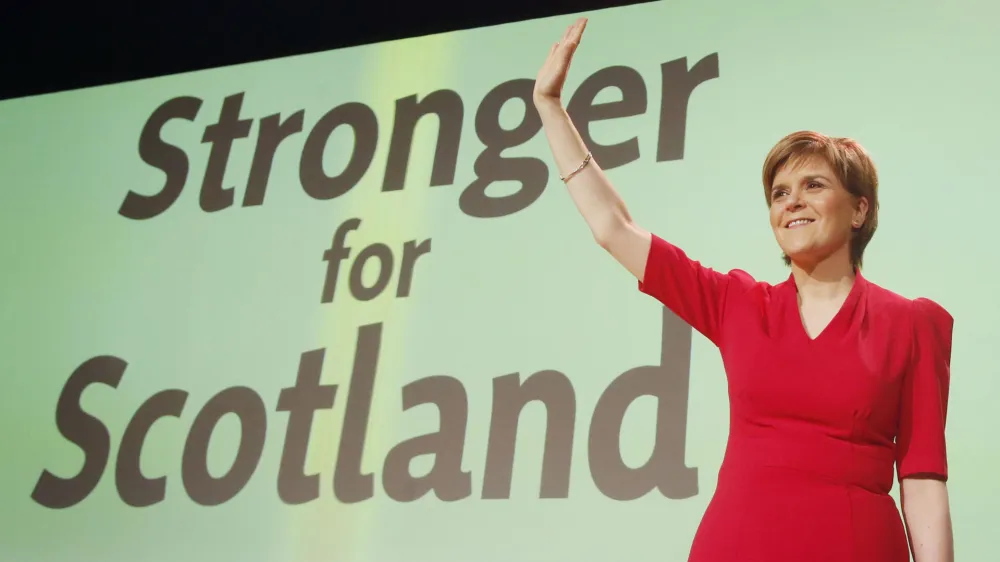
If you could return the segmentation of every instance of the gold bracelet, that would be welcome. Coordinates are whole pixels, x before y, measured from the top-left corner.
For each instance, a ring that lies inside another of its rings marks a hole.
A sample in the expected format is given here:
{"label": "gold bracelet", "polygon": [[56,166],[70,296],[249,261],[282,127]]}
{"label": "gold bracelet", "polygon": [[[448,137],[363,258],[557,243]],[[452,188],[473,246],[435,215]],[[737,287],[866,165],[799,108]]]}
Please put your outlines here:
{"label": "gold bracelet", "polygon": [[560,178],[565,184],[576,175],[582,171],[590,162],[592,159],[592,153],[588,152],[586,156],[582,162],[577,169],[570,173],[565,176],[561,176]]}

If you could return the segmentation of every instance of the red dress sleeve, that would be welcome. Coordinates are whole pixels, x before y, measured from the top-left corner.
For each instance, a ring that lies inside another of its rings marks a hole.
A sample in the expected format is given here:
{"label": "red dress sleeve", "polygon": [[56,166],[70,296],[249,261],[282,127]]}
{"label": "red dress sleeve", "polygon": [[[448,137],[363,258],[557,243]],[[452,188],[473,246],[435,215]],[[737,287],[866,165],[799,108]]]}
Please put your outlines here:
{"label": "red dress sleeve", "polygon": [[896,442],[897,472],[900,480],[910,476],[921,475],[947,480],[948,474],[945,429],[950,383],[950,366],[952,343],[953,318],[945,309],[933,301],[921,298],[913,301],[912,332],[912,348],[909,369],[903,378],[899,426]]}
{"label": "red dress sleeve", "polygon": [[638,285],[640,291],[657,299],[681,319],[713,342],[716,346],[720,346],[722,316],[731,279],[730,275],[715,271],[691,259],[679,248],[653,234],[643,278]]}

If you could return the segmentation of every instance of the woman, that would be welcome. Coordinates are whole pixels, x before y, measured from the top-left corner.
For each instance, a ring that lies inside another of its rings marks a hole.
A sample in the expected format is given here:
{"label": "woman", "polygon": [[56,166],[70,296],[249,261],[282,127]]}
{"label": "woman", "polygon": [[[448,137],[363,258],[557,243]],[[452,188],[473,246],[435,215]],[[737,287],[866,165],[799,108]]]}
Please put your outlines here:
{"label": "woman", "polygon": [[[720,348],[729,381],[731,417],[729,441],[715,492],[694,539],[688,562],[907,562],[912,552],[915,562],[951,562],[953,557],[944,430],[949,381],[952,318],[942,307],[927,299],[907,300],[864,279],[860,272],[863,253],[877,226],[877,173],[864,149],[855,142],[808,132],[791,134],[776,145],[764,163],[764,185],[772,229],[791,271],[789,279],[776,285],[759,282],[740,270],[720,274],[687,257],[683,251],[634,224],[623,202],[584,145],[561,103],[561,91],[569,65],[587,23],[581,18],[554,45],[536,80],[534,99],[563,182],[598,243],[639,280],[638,289],[656,298]],[[901,485],[902,519],[890,495],[895,469]]]}

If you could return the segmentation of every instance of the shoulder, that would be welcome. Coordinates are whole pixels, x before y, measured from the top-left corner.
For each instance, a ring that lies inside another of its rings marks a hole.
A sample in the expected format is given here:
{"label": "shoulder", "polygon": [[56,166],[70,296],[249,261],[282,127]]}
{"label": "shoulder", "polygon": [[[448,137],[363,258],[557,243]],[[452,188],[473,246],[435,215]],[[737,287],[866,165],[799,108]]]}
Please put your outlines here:
{"label": "shoulder", "polygon": [[869,306],[873,308],[878,312],[903,317],[912,322],[916,322],[929,320],[939,322],[951,323],[953,320],[951,315],[944,306],[926,297],[908,298],[872,282],[867,281]]}
{"label": "shoulder", "polygon": [[756,286],[765,286],[768,284],[757,280],[750,274],[744,270],[740,269],[730,269],[727,275],[737,284],[749,288]]}
{"label": "shoulder", "polygon": [[757,309],[761,307],[766,307],[768,303],[772,301],[780,291],[789,289],[789,281],[784,281],[774,284],[758,279],[743,269],[731,269],[725,274],[729,281],[728,300],[731,306],[738,303]]}
{"label": "shoulder", "polygon": [[952,342],[954,323],[954,318],[946,308],[931,299],[921,297],[912,300],[912,310],[913,340],[915,345],[932,348],[949,360],[951,356]]}
{"label": "shoulder", "polygon": [[931,344],[943,345],[950,350],[952,332],[954,324],[954,318],[944,306],[927,297],[908,298],[876,284],[868,282],[869,310],[877,316],[888,316],[899,322],[905,322],[910,329],[912,345]]}
{"label": "shoulder", "polygon": [[954,319],[950,312],[942,305],[928,298],[922,297],[918,297],[911,301],[912,305],[911,308],[914,322],[929,322],[934,325],[945,328],[950,330],[954,323]]}
{"label": "shoulder", "polygon": [[885,314],[910,320],[913,307],[913,300],[870,281],[867,282],[868,307],[877,313]]}
{"label": "shoulder", "polygon": [[768,293],[775,288],[769,283],[756,279],[753,275],[742,269],[731,269],[725,273],[725,277],[729,280],[731,287],[736,289],[740,293],[755,293],[759,292]]}

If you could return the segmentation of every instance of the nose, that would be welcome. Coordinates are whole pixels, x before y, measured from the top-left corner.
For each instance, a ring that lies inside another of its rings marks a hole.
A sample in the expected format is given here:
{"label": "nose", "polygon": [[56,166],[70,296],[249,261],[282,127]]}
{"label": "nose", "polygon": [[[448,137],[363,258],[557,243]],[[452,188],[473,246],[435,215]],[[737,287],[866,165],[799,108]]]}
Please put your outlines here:
{"label": "nose", "polygon": [[803,204],[800,194],[798,190],[793,189],[789,191],[788,195],[785,198],[785,209],[788,211],[793,211],[798,210],[802,208]]}

